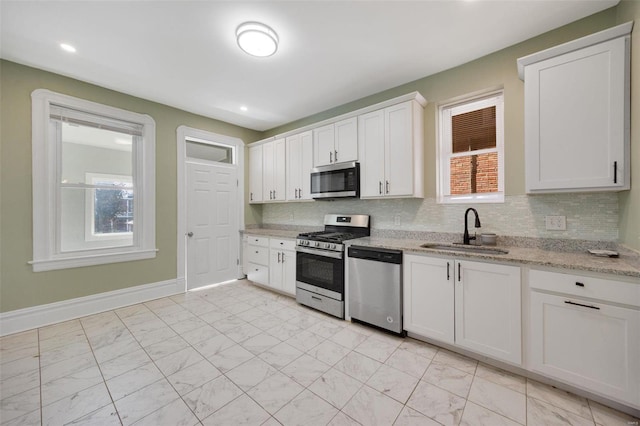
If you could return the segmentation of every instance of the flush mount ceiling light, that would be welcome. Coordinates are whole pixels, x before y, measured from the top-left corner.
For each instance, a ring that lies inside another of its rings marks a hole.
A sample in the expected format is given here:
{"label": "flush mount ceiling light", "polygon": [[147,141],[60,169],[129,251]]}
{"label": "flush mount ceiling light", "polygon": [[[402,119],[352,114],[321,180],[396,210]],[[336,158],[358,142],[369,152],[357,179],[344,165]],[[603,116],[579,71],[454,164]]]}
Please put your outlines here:
{"label": "flush mount ceiling light", "polygon": [[253,56],[260,57],[267,57],[272,55],[277,51],[278,45],[278,36],[270,27],[258,22],[245,22],[236,29],[237,42],[240,48],[247,53]]}
{"label": "flush mount ceiling light", "polygon": [[60,46],[60,48],[66,51],[71,53],[75,53],[76,52],[76,48],[73,46],[65,43],[61,43]]}

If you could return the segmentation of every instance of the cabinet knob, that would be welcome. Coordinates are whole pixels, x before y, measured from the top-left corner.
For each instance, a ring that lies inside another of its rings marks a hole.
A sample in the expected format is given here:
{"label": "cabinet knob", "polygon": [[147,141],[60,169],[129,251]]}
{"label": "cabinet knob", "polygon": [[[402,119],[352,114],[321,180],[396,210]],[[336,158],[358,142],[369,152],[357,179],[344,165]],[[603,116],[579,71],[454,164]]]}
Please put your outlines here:
{"label": "cabinet knob", "polygon": [[575,285],[581,287],[585,287],[584,283],[578,282],[576,282]]}

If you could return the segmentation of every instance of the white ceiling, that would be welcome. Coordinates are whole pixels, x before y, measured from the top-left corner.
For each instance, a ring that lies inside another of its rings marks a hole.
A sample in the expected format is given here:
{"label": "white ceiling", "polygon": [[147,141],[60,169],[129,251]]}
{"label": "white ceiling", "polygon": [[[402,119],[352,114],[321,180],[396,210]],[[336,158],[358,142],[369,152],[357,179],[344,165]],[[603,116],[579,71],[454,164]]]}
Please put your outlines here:
{"label": "white ceiling", "polygon": [[[464,63],[615,5],[619,0],[555,0],[463,1],[453,0],[393,1],[50,1],[0,0],[0,56],[5,59],[43,69],[256,130],[266,130]],[[251,58],[237,47],[234,35],[236,27],[244,21],[261,21],[272,27],[280,37],[280,48],[273,57]],[[59,43],[75,45],[78,53],[72,54],[60,50]],[[241,104],[249,109],[245,112],[240,110]]]}

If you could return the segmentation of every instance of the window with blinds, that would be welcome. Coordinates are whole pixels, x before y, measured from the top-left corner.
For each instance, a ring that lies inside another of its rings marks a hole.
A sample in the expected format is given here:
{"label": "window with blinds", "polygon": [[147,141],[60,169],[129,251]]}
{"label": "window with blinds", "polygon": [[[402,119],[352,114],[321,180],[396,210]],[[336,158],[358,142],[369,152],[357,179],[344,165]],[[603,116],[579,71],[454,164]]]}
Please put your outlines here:
{"label": "window with blinds", "polygon": [[438,200],[445,203],[466,202],[500,202],[504,201],[503,188],[503,96],[501,92],[487,96],[471,99],[440,107],[439,117],[441,130],[438,147],[439,153]]}
{"label": "window with blinds", "polygon": [[155,257],[155,124],[151,117],[43,90],[36,90],[32,95],[34,133],[33,137],[34,227],[34,271],[56,269]]}

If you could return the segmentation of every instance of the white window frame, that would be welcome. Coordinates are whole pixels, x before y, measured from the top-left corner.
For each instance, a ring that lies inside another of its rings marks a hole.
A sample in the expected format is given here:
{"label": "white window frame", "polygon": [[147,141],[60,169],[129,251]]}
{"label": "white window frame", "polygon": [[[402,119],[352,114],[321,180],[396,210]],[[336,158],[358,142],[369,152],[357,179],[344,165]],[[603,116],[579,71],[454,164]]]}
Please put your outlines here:
{"label": "white window frame", "polygon": [[[32,265],[34,272],[71,268],[153,258],[156,257],[155,234],[155,121],[148,115],[136,113],[57,93],[44,89],[37,89],[32,94],[32,167],[33,211],[33,260],[27,263]],[[60,248],[60,199],[58,178],[60,163],[59,149],[56,142],[56,136],[49,131],[50,111],[52,104],[85,112],[108,118],[140,124],[143,130],[140,143],[134,144],[134,182],[136,200],[134,210],[137,220],[132,246],[127,246],[62,252]]]}
{"label": "white window frame", "polygon": [[[94,241],[117,240],[134,236],[132,232],[118,232],[102,234],[95,234],[95,189],[92,188],[90,196],[86,196],[85,201],[85,241]],[[106,180],[126,182],[127,183],[132,184],[133,182],[130,176],[96,173],[86,173],[86,183],[90,185],[95,185],[97,180]]]}
{"label": "white window frame", "polygon": [[[442,104],[438,107],[438,123],[437,164],[437,202],[444,204],[477,203],[504,203],[504,94],[503,90],[492,90],[494,91],[471,95]],[[452,116],[489,107],[496,106],[496,147],[488,149],[474,151],[474,154],[481,154],[493,152],[498,152],[498,192],[455,195],[451,195],[450,186],[450,159],[454,157],[467,156],[471,154],[452,154]]]}

